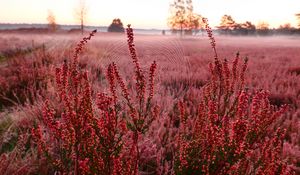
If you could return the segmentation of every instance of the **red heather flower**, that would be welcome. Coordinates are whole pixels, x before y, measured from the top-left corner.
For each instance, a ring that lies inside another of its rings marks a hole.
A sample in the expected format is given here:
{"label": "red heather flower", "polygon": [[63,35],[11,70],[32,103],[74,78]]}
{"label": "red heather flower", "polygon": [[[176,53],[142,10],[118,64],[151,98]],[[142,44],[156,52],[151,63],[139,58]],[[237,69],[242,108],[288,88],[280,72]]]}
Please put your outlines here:
{"label": "red heather flower", "polygon": [[34,141],[36,142],[38,149],[38,156],[40,156],[48,152],[48,148],[46,147],[46,143],[44,139],[43,140],[42,132],[40,126],[35,127],[37,128],[32,128],[31,131],[32,136]]}
{"label": "red heather flower", "polygon": [[242,91],[242,92],[239,97],[238,102],[237,110],[237,114],[236,114],[238,118],[245,118],[247,114],[248,110],[249,102],[249,96],[247,92],[246,91]]}
{"label": "red heather flower", "polygon": [[208,19],[206,18],[202,18],[202,22],[205,24],[205,28],[209,38],[211,41],[211,45],[213,49],[215,54],[215,58],[217,59],[218,58],[216,50],[216,43],[214,38],[213,35],[211,27],[209,26]]}
{"label": "red heather flower", "polygon": [[116,65],[115,63],[112,63],[113,72],[115,77],[116,78],[118,83],[121,88],[123,97],[124,97],[127,102],[128,105],[131,105],[131,99],[129,95],[128,90],[124,82],[124,81],[120,75]]}
{"label": "red heather flower", "polygon": [[114,168],[113,175],[119,175],[123,173],[124,173],[122,169],[122,163],[120,159],[121,158],[114,158],[113,160],[114,164]]}
{"label": "red heather flower", "polygon": [[[236,55],[236,56],[233,62],[232,69],[232,73],[233,77],[232,78],[233,80],[237,80],[237,73],[238,75],[237,69],[239,58],[239,51]],[[233,89],[233,87],[234,86],[234,82],[236,81],[232,81],[233,84],[231,85]],[[232,88],[232,92],[233,90]]]}
{"label": "red heather flower", "polygon": [[206,18],[202,18],[203,23],[205,24],[205,28],[209,38],[211,42],[210,41],[214,54],[214,56],[216,68],[217,73],[219,76],[221,80],[222,73],[221,72],[222,68],[220,67],[222,67],[218,58],[218,56],[216,48],[216,43],[214,38],[213,35],[211,27],[209,26],[208,19]]}
{"label": "red heather flower", "polygon": [[108,111],[109,108],[113,102],[113,98],[110,97],[103,93],[99,93],[98,95],[98,99],[97,104],[99,109],[103,111]]}
{"label": "red heather flower", "polygon": [[148,100],[152,99],[153,98],[154,90],[154,74],[157,67],[155,60],[151,65],[150,69],[149,78],[149,93]]}
{"label": "red heather flower", "polygon": [[230,93],[230,72],[228,64],[228,61],[225,59],[223,63],[223,68],[225,76],[224,75],[225,79],[225,91],[228,93]]}
{"label": "red heather flower", "polygon": [[75,53],[73,57],[73,63],[76,67],[77,66],[79,54],[82,52],[83,48],[83,47],[91,38],[93,36],[96,34],[97,30],[93,30],[89,35],[88,37],[85,37],[78,43],[76,48],[75,49]]}
{"label": "red heather flower", "polygon": [[180,119],[184,125],[185,123],[186,125],[186,120],[187,120],[186,116],[184,103],[181,101],[178,103],[178,106],[180,114]]}
{"label": "red heather flower", "polygon": [[115,68],[111,63],[108,67],[107,71],[107,75],[110,87],[110,91],[112,94],[113,99],[113,103],[116,104],[117,97],[116,92],[115,77]]}
{"label": "red heather flower", "polygon": [[180,153],[179,158],[180,166],[179,164],[179,169],[183,170],[181,169],[188,167],[188,162],[187,160],[188,156],[186,152],[186,151],[188,147],[188,143],[183,141],[182,140],[181,138],[179,141],[179,151]]}
{"label": "red heather flower", "polygon": [[248,128],[248,125],[246,120],[241,119],[237,119],[233,124],[232,128],[232,132],[231,141],[236,150],[235,149],[235,154],[239,155],[240,154],[245,150],[243,150],[244,148],[245,140]]}
{"label": "red heather flower", "polygon": [[88,166],[89,159],[87,158],[83,159],[85,160],[80,160],[79,163],[79,167],[81,174],[89,174],[90,170],[89,165]]}
{"label": "red heather flower", "polygon": [[244,63],[242,67],[242,69],[240,75],[240,89],[241,91],[244,86],[245,84],[245,77],[244,79],[245,73],[247,68],[248,58],[245,58]]}
{"label": "red heather flower", "polygon": [[134,38],[133,29],[132,29],[129,24],[126,30],[127,34],[127,41],[129,50],[132,60],[135,65],[136,86],[137,93],[137,97],[140,101],[141,104],[143,104],[145,96],[145,90],[146,84],[144,75],[140,67],[140,66],[136,52],[136,51],[134,43]]}

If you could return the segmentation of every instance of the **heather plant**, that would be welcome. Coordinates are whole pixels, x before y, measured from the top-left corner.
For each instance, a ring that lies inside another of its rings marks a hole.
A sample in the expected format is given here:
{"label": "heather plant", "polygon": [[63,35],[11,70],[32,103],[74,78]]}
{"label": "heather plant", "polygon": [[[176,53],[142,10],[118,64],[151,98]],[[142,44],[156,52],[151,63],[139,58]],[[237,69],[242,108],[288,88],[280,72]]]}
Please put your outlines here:
{"label": "heather plant", "polygon": [[[71,63],[64,62],[61,68],[56,68],[56,87],[59,98],[63,107],[62,114],[56,114],[56,111],[49,106],[49,102],[46,101],[43,113],[42,123],[32,129],[32,135],[37,147],[40,160],[49,164],[49,168],[55,173],[94,174],[137,174],[140,156],[138,144],[140,135],[146,132],[152,122],[157,114],[158,108],[152,104],[154,80],[154,74],[156,67],[155,61],[151,66],[149,73],[148,95],[146,99],[146,82],[145,77],[140,67],[134,46],[132,30],[129,25],[127,30],[128,40],[128,46],[135,68],[136,89],[137,95],[133,98],[130,97],[126,86],[121,76],[115,63],[110,64],[107,69],[107,79],[109,83],[109,87],[110,95],[103,93],[98,93],[96,102],[97,110],[94,107],[91,88],[87,76],[87,72],[80,71],[79,66],[78,57],[87,41],[95,34],[95,30],[81,41],[77,46]],[[124,106],[119,99],[116,89],[118,84],[120,86],[126,105]]]}
{"label": "heather plant", "polygon": [[87,72],[80,71],[78,67],[78,58],[84,46],[97,31],[93,31],[89,36],[84,38],[77,46],[71,63],[64,62],[61,68],[56,68],[56,82],[58,95],[63,107],[63,112],[59,115],[55,114],[55,111],[50,107],[47,101],[44,108],[42,124],[37,125],[32,131],[33,138],[37,146],[40,160],[47,162],[53,173],[96,174],[112,174],[118,172],[122,166],[120,159],[120,154],[123,143],[122,138],[126,131],[124,123],[119,117],[116,106],[113,102],[113,98],[102,93],[98,95],[97,105],[99,114],[95,113],[91,90],[87,75]]}
{"label": "heather plant", "polygon": [[35,152],[31,150],[29,142],[30,138],[30,133],[28,132],[26,133],[24,132],[20,135],[19,135],[18,139],[15,144],[17,145],[9,152],[1,153],[0,158],[0,173],[4,175],[15,174],[28,174],[33,173],[37,170],[31,166],[34,161],[35,163],[35,155],[34,157]]}
{"label": "heather plant", "polygon": [[[214,53],[215,63],[210,65],[211,76],[211,80],[203,89],[203,98],[199,105],[197,116],[191,116],[186,112],[186,108],[182,102],[178,107],[180,114],[180,128],[178,140],[178,152],[175,169],[176,174],[284,174],[288,173],[287,164],[282,158],[282,149],[285,131],[275,124],[285,111],[287,107],[283,106],[278,109],[270,104],[267,91],[257,91],[252,94],[245,87],[245,73],[247,66],[247,58],[239,69],[238,63],[240,60],[238,53],[233,62],[232,69],[230,69],[227,60],[221,62],[218,57],[216,50],[216,44],[211,31],[205,19],[204,20]],[[189,121],[193,119],[194,123]]]}
{"label": "heather plant", "polygon": [[23,105],[28,102],[33,104],[38,95],[44,95],[44,93],[47,88],[49,80],[52,79],[52,75],[49,72],[50,66],[53,60],[52,56],[45,52],[45,50],[39,50],[34,55],[29,57],[21,56],[15,57],[10,59],[6,61],[7,65],[1,70],[0,77],[0,109],[6,107],[19,104]]}
{"label": "heather plant", "polygon": [[39,103],[41,102],[35,102],[35,105],[29,104],[24,105],[20,105],[14,108],[13,111],[7,112],[0,112],[0,119],[0,174],[6,175],[13,174],[33,174],[36,172],[44,173],[43,169],[37,169],[35,165],[39,163],[37,157],[37,150],[31,144],[31,132],[32,125],[36,119],[41,113]]}
{"label": "heather plant", "polygon": [[[132,144],[134,147],[134,153],[133,157],[135,157],[134,168],[134,174],[138,174],[138,168],[140,156],[139,142],[139,138],[141,134],[145,134],[149,128],[151,124],[158,114],[158,106],[153,104],[152,100],[154,93],[154,74],[157,66],[155,61],[151,64],[149,72],[148,83],[147,83],[146,78],[140,66],[134,43],[134,35],[132,29],[129,24],[126,30],[128,39],[127,41],[130,54],[134,65],[135,77],[135,86],[136,96],[132,97],[129,95],[128,90],[124,82],[121,77],[117,68],[115,64],[113,63],[108,67],[113,69],[109,75],[110,84],[112,85],[115,78],[121,88],[122,94],[126,103],[127,108],[128,112],[126,112],[128,116],[126,118],[125,116],[127,127],[131,132],[132,138]],[[113,85],[110,88],[114,98],[116,101],[116,93]],[[146,97],[146,89],[148,90],[148,94]]]}
{"label": "heather plant", "polygon": [[1,54],[4,58],[10,58],[19,56],[23,56],[27,54],[32,53],[35,51],[42,49],[44,49],[45,45],[41,45],[39,46],[34,46],[25,48],[21,48],[17,47],[18,48],[9,49],[2,51]]}

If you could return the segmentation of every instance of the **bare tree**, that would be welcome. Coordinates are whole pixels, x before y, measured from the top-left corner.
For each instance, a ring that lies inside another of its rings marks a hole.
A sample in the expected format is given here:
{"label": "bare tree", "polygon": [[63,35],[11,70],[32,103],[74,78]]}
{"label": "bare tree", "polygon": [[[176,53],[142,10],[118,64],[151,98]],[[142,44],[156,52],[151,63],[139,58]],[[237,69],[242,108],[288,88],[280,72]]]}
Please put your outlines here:
{"label": "bare tree", "polygon": [[77,20],[80,22],[81,30],[82,35],[84,31],[84,24],[86,20],[87,13],[87,9],[86,5],[85,0],[79,0],[79,5],[77,9],[76,10],[76,16]]}
{"label": "bare tree", "polygon": [[300,13],[296,14],[296,15],[298,22],[298,27],[300,30]]}
{"label": "bare tree", "polygon": [[48,17],[47,15],[48,27],[49,31],[55,32],[57,29],[56,19],[52,11],[50,10],[48,10]]}

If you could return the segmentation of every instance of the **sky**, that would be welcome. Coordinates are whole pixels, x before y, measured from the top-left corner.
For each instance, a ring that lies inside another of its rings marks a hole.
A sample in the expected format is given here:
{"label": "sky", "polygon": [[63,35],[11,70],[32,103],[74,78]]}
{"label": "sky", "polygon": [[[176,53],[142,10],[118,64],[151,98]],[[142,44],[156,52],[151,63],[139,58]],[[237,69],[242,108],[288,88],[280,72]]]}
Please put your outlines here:
{"label": "sky", "polygon": [[[300,0],[193,0],[194,8],[194,12],[208,18],[211,26],[217,26],[220,22],[221,17],[225,14],[230,15],[237,22],[251,21],[252,23],[257,24],[260,22],[268,22],[271,27],[277,27],[282,24],[289,23],[293,26],[297,25],[295,14],[300,12]],[[153,28],[162,29],[167,29],[167,19],[169,15],[169,4],[174,0],[84,0],[88,10],[86,23],[87,25],[108,26],[114,18],[120,18],[124,24],[131,24],[137,28],[145,28],[149,29]],[[47,23],[48,10],[52,11],[56,18],[56,22],[60,24],[78,24],[75,12],[79,5],[79,0],[0,0],[0,23]]]}

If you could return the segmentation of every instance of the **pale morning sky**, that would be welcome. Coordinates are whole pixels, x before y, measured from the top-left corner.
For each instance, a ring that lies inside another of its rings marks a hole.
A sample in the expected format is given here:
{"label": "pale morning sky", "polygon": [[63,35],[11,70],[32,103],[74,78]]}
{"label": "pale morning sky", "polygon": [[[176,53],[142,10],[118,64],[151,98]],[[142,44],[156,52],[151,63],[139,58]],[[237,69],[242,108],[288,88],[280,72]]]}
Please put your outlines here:
{"label": "pale morning sky", "polygon": [[[194,6],[194,11],[199,14],[208,18],[212,26],[215,26],[219,24],[221,16],[225,14],[231,15],[237,22],[242,22],[248,20],[256,24],[261,21],[266,21],[273,27],[278,27],[280,24],[289,23],[296,27],[296,19],[295,14],[300,12],[300,0],[193,0]],[[88,7],[87,22],[88,25],[97,25],[106,26],[110,24],[113,18],[121,18],[124,24],[130,23],[134,26],[140,28],[167,28],[166,21],[169,14],[169,5],[172,0],[86,0],[86,6]],[[46,17],[47,19],[48,10],[51,10],[56,16],[57,23],[62,24],[76,24],[75,12],[74,12],[79,3],[79,0],[0,0],[0,23],[47,23]]]}

